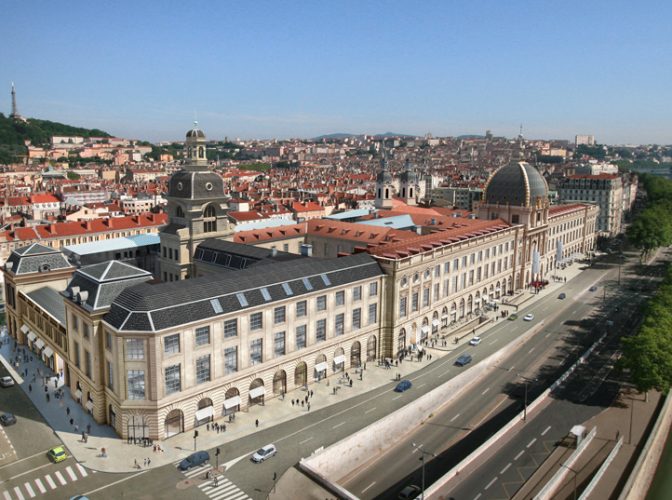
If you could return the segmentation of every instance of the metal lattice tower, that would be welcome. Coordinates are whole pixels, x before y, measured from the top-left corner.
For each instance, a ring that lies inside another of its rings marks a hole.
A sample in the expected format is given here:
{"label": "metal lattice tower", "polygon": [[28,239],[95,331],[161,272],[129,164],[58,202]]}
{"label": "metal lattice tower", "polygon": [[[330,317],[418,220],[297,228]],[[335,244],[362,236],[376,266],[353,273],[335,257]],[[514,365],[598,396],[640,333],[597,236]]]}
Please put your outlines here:
{"label": "metal lattice tower", "polygon": [[16,95],[15,86],[13,82],[12,83],[11,93],[12,99],[12,111],[10,117],[12,118],[16,118],[20,117],[17,106],[16,101]]}

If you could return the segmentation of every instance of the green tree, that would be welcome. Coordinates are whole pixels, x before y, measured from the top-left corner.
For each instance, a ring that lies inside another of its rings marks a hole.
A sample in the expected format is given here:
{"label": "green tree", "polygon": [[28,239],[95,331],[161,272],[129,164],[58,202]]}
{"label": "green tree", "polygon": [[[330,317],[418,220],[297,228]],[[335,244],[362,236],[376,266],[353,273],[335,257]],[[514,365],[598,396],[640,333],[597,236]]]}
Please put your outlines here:
{"label": "green tree", "polygon": [[660,247],[672,244],[672,224],[669,211],[661,206],[653,206],[642,211],[628,228],[626,233],[629,240],[633,245],[641,251],[642,258],[646,258],[651,252]]}

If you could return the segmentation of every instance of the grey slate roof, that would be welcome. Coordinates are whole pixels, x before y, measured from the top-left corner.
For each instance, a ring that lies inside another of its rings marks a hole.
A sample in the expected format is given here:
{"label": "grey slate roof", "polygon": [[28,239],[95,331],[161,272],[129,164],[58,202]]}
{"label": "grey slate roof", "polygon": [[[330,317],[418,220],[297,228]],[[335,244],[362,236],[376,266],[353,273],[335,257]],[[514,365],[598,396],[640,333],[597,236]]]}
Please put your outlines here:
{"label": "grey slate roof", "polygon": [[[280,263],[276,262],[222,274],[215,274],[188,280],[155,284],[143,284],[125,289],[113,302],[110,311],[105,317],[105,321],[119,330],[134,331],[157,331],[246,309],[343,285],[381,276],[383,272],[375,259],[364,253],[333,259],[303,258]],[[287,296],[282,283],[289,283],[292,294]],[[266,287],[271,300],[266,300],[260,291]],[[238,298],[241,292],[248,304],[242,305]],[[308,290],[303,281],[306,277],[313,290]],[[329,285],[320,277],[326,275]]]}
{"label": "grey slate roof", "polygon": [[38,243],[33,244],[19,248],[13,251],[8,259],[5,267],[16,275],[20,275],[39,272],[47,272],[51,270],[62,269],[67,269],[72,267],[63,254],[59,251],[50,247],[42,245]]}
{"label": "grey slate roof", "polygon": [[529,207],[537,197],[548,198],[548,187],[545,179],[535,167],[526,162],[515,161],[497,170],[490,178],[486,185],[484,197],[486,203],[491,204],[513,205]]}
{"label": "grey slate roof", "polygon": [[184,198],[198,200],[220,200],[224,199],[224,189],[223,180],[221,176],[214,172],[210,171],[206,167],[202,170],[196,171],[183,169],[173,174],[169,181],[169,191],[168,196],[178,198]]}
{"label": "grey slate roof", "polygon": [[63,298],[59,292],[52,288],[45,286],[27,293],[26,294],[28,297],[54,317],[64,326],[66,319],[65,314],[65,306],[63,300]]}

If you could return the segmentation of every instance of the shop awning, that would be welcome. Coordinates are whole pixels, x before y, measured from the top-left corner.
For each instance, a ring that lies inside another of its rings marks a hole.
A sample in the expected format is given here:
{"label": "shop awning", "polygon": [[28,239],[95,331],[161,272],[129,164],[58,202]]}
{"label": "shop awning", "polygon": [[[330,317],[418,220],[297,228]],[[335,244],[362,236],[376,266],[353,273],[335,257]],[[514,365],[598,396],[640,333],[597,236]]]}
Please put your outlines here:
{"label": "shop awning", "polygon": [[35,347],[39,348],[37,349],[42,349],[45,345],[45,344],[43,340],[38,338],[35,343]]}
{"label": "shop awning", "polygon": [[32,342],[34,342],[37,337],[35,333],[33,332],[29,332],[27,336],[28,340]]}
{"label": "shop awning", "polygon": [[93,401],[89,400],[86,402],[86,406],[87,410],[92,411],[93,411],[93,405],[94,407]]}
{"label": "shop awning", "polygon": [[327,370],[328,366],[326,362],[322,362],[315,365],[315,371],[318,372],[322,372]]}
{"label": "shop awning", "polygon": [[427,325],[423,325],[421,329],[421,332],[424,333],[429,333],[430,329],[431,328]]}
{"label": "shop awning", "polygon": [[450,316],[446,313],[442,315],[442,319],[448,319],[449,317]]}
{"label": "shop awning", "polygon": [[29,331],[29,327],[24,323],[21,328],[21,331],[25,334]]}
{"label": "shop awning", "polygon": [[345,357],[344,355],[340,355],[335,357],[334,358],[334,364],[343,364],[345,361]]}
{"label": "shop awning", "polygon": [[238,406],[240,406],[241,402],[241,400],[240,396],[235,396],[224,401],[224,408],[228,410],[229,409]]}
{"label": "shop awning", "polygon": [[195,414],[195,417],[197,421],[201,421],[207,419],[208,419],[214,416],[214,408],[212,405],[207,407],[197,410]]}
{"label": "shop awning", "polygon": [[82,391],[79,389],[77,389],[75,394],[76,396],[76,398],[81,399],[82,395]]}
{"label": "shop awning", "polygon": [[48,346],[44,349],[43,354],[44,356],[48,358],[52,356],[53,356],[54,353],[53,350],[49,347]]}
{"label": "shop awning", "polygon": [[264,386],[260,386],[252,389],[249,392],[249,396],[251,399],[255,399],[262,396],[265,396],[265,388]]}
{"label": "shop awning", "polygon": [[440,322],[439,319],[433,319],[432,324],[434,326],[439,326]]}

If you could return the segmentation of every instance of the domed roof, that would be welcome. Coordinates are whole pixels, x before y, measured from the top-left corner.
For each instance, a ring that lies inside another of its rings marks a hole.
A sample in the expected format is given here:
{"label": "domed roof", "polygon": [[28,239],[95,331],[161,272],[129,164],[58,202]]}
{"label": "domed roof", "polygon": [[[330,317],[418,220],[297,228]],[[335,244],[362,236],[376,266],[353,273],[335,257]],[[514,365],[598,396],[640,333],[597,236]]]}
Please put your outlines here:
{"label": "domed roof", "polygon": [[194,122],[194,127],[190,130],[186,132],[186,138],[200,138],[205,139],[205,135],[203,131],[202,130],[198,128],[198,122]]}
{"label": "domed roof", "polygon": [[484,201],[488,204],[512,205],[530,207],[538,196],[544,200],[548,200],[548,186],[545,179],[537,169],[525,161],[516,161],[498,169],[492,174],[485,187]]}
{"label": "domed roof", "polygon": [[206,172],[200,171],[180,170],[172,175],[169,182],[168,196],[179,198],[196,199],[194,200],[220,199],[224,197],[224,188],[223,179],[217,173],[210,171]]}

